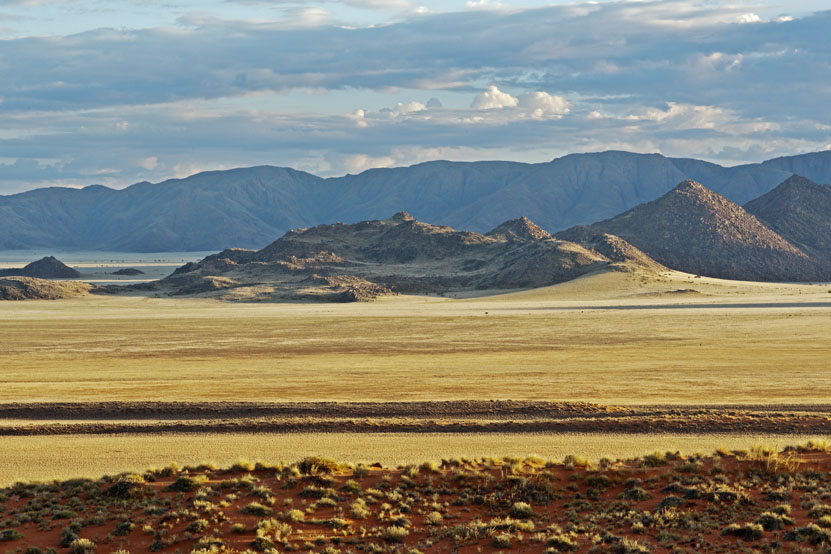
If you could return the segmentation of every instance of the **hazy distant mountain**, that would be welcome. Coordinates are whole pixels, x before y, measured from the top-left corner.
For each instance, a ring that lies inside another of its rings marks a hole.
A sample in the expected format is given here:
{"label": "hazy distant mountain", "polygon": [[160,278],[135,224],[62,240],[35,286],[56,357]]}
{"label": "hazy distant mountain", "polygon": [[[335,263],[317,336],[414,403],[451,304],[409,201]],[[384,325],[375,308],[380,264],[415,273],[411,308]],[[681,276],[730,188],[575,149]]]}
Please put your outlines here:
{"label": "hazy distant mountain", "polygon": [[260,248],[291,229],[335,221],[351,222],[381,218],[403,209],[424,220],[483,233],[509,219],[527,216],[549,232],[610,217],[662,195],[683,179],[694,179],[740,204],[765,193],[790,176],[793,169],[814,180],[831,182],[831,153],[824,152],[729,168],[701,161],[622,152],[569,155],[540,165],[509,162],[430,162],[405,168],[377,169],[339,178],[323,179],[301,171],[267,166],[201,173],[184,179],[174,179],[155,184],[143,182],[119,191],[96,185],[82,189],[46,188],[0,198],[0,249],[50,248],[131,251],[217,250],[228,247]]}
{"label": "hazy distant mountain", "polygon": [[746,204],[745,209],[782,236],[790,241],[812,256],[831,261],[831,186],[817,184],[810,180],[795,175],[764,195]]}
{"label": "hazy distant mountain", "polygon": [[332,301],[351,301],[371,298],[391,292],[440,293],[492,289],[510,289],[538,287],[563,282],[600,269],[628,270],[627,260],[613,260],[576,244],[553,238],[527,219],[508,222],[487,235],[424,223],[405,213],[399,213],[389,218],[351,224],[338,223],[291,231],[261,250],[229,249],[178,269],[170,276],[156,283],[140,285],[136,288],[174,294],[206,294],[239,300],[312,299]]}
{"label": "hazy distant mountain", "polygon": [[578,240],[581,235],[607,233],[618,236],[669,268],[697,274],[730,279],[765,281],[808,281],[825,279],[830,274],[822,268],[823,262],[812,259],[805,253],[759,221],[740,206],[694,181],[687,180],[656,200],[638,206],[611,219],[596,223],[586,228],[571,229],[555,235],[565,240]]}

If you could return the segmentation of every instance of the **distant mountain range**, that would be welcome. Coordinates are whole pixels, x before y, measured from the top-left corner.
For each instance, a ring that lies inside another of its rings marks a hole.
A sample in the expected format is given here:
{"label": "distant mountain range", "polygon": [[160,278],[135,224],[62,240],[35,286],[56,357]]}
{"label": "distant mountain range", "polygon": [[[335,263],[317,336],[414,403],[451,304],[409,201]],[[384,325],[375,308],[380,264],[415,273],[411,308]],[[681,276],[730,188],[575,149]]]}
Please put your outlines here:
{"label": "distant mountain range", "polygon": [[[301,171],[267,166],[201,173],[184,179],[174,179],[155,184],[144,182],[119,190],[93,185],[82,189],[48,188],[0,197],[0,249],[31,249],[98,250],[132,252],[218,250],[230,247],[261,248],[289,230],[338,221],[380,220],[401,209],[432,223],[485,232],[507,220],[526,216],[551,233],[609,218],[665,194],[682,181],[691,178],[739,205],[760,197],[796,173],[815,182],[831,183],[831,151],[775,159],[760,163],[727,168],[703,161],[615,151],[591,154],[575,154],[538,164],[506,162],[430,162],[404,168],[370,170],[357,175],[325,179]],[[801,223],[775,213],[779,200],[770,196],[767,202],[753,205],[775,230],[778,225],[795,233]],[[809,245],[794,235],[801,248],[828,252],[827,239]]]}

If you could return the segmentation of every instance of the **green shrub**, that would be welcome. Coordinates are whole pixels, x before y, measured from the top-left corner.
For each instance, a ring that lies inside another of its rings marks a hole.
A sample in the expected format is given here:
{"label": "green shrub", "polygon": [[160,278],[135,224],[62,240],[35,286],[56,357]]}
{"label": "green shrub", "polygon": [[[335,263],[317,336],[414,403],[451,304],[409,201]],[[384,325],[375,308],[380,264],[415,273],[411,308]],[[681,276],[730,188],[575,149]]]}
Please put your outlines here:
{"label": "green shrub", "polygon": [[531,507],[528,503],[522,502],[515,502],[510,509],[509,514],[512,517],[521,519],[525,519],[529,518],[533,516],[533,511]]}

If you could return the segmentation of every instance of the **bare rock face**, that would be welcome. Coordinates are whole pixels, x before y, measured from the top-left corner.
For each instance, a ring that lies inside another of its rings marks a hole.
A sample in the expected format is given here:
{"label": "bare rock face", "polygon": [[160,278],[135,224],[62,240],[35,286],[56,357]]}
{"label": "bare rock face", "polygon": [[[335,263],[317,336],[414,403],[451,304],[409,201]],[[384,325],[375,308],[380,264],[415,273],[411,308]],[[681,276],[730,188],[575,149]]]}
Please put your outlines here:
{"label": "bare rock face", "polygon": [[227,250],[179,268],[169,277],[159,282],[159,287],[172,289],[173,294],[213,294],[225,288],[238,298],[337,301],[361,301],[396,292],[437,293],[468,290],[529,288],[559,283],[614,264],[609,258],[583,246],[555,239],[525,217],[507,222],[487,235],[419,222],[403,211],[387,219],[361,222],[351,225],[339,223],[291,231],[261,250]]}
{"label": "bare rock face", "polygon": [[656,200],[636,207],[618,216],[589,226],[581,231],[571,229],[557,235],[562,238],[574,237],[579,233],[599,234],[606,233],[619,237],[666,267],[692,273],[730,279],[766,281],[805,281],[820,280],[827,276],[820,263],[765,225],[741,207],[694,181],[687,180]]}
{"label": "bare rock face", "polygon": [[744,208],[773,230],[813,257],[823,259],[827,266],[831,267],[831,186],[818,184],[799,176],[794,175],[766,194],[746,204]]}
{"label": "bare rock face", "polygon": [[0,270],[0,276],[21,276],[45,279],[71,279],[78,278],[82,275],[77,271],[67,266],[52,256],[48,256],[30,263],[24,267],[19,269],[12,269]]}

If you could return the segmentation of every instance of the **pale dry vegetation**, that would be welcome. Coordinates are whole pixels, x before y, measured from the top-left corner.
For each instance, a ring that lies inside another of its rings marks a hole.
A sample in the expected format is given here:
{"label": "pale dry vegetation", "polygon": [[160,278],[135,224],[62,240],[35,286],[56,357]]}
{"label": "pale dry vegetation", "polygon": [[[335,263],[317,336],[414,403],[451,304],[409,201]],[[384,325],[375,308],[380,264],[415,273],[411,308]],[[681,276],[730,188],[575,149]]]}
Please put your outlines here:
{"label": "pale dry vegetation", "polygon": [[[0,341],[3,345],[4,401],[127,400],[144,399],[169,400],[401,400],[499,398],[610,403],[822,403],[827,401],[831,311],[821,303],[830,300],[826,287],[735,283],[673,275],[644,285],[636,276],[607,275],[523,293],[463,300],[397,297],[359,305],[285,304],[241,304],[189,299],[93,298],[3,305]],[[695,286],[702,294],[672,293]],[[705,308],[695,306],[709,303],[733,306]],[[672,307],[683,302],[691,307]]]}
{"label": "pale dry vegetation", "polygon": [[294,460],[323,453],[330,457],[354,464],[379,462],[388,467],[442,459],[534,454],[545,459],[555,460],[598,461],[604,458],[630,458],[649,452],[670,450],[690,454],[711,452],[719,448],[750,450],[761,443],[777,450],[789,444],[806,442],[813,437],[715,434],[708,435],[624,434],[414,434],[385,433],[381,434],[314,433],[266,434],[238,433],[193,433],[189,434],[29,436],[2,438],[4,463],[0,467],[0,487],[18,481],[44,481],[82,477],[96,478],[102,475],[165,466],[174,461],[183,466],[210,462],[220,466],[229,466],[242,458],[253,460]]}

